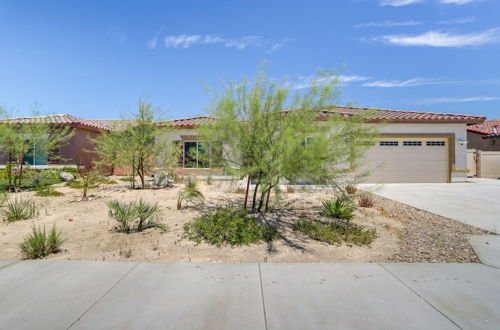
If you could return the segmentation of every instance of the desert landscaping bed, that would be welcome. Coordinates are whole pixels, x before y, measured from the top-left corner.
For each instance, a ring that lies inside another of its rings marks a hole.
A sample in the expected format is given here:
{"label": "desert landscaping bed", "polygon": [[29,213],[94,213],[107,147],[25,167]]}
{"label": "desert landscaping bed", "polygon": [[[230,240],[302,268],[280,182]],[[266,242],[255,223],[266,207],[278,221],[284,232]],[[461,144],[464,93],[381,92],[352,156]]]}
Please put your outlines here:
{"label": "desert landscaping bed", "polygon": [[[31,230],[33,224],[44,225],[48,228],[54,224],[61,230],[65,239],[61,252],[47,257],[53,259],[92,260],[116,260],[192,262],[392,262],[479,262],[466,239],[466,234],[481,234],[485,231],[428,213],[394,201],[374,196],[375,204],[373,208],[357,208],[352,222],[376,230],[377,237],[370,245],[342,244],[329,244],[312,239],[300,232],[293,230],[293,224],[303,220],[312,220],[318,217],[321,206],[321,201],[334,193],[323,190],[300,190],[281,194],[279,201],[272,207],[276,210],[258,220],[274,225],[281,235],[281,239],[245,246],[217,246],[202,242],[198,244],[185,238],[184,225],[190,222],[204,210],[229,205],[240,205],[244,195],[234,193],[236,183],[217,181],[210,185],[201,180],[199,186],[205,198],[204,203],[195,203],[181,210],[176,209],[177,194],[184,184],[177,184],[172,188],[161,189],[131,190],[126,183],[119,180],[117,184],[104,184],[90,192],[91,196],[86,201],[81,201],[81,190],[73,189],[60,184],[55,188],[66,195],[58,197],[36,197],[33,192],[24,192],[17,195],[31,196],[38,207],[39,213],[34,219],[8,223],[0,222],[0,259],[21,258],[19,244]],[[135,201],[141,198],[147,202],[158,202],[163,214],[163,222],[170,229],[166,232],[152,227],[142,232],[125,234],[116,231],[116,221],[109,217],[106,202],[110,200]]]}

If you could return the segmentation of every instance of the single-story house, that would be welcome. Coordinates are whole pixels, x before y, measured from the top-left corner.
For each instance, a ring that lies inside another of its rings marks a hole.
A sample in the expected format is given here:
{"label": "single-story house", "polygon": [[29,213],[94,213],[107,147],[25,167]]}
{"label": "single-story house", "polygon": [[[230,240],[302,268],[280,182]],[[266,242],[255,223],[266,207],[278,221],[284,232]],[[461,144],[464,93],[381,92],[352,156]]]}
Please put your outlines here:
{"label": "single-story house", "polygon": [[[375,144],[366,154],[366,163],[370,170],[371,175],[367,178],[367,182],[385,183],[392,182],[448,182],[465,180],[467,175],[467,126],[482,123],[485,117],[473,115],[377,109],[376,115],[367,119],[367,125],[383,124],[380,128],[380,135]],[[201,141],[198,129],[201,125],[209,124],[213,119],[205,116],[192,117],[168,120],[158,123],[167,134],[169,139],[180,144],[183,150],[180,165],[187,172],[201,172],[214,171],[210,163],[197,158],[196,154],[206,152],[207,146]],[[75,128],[76,133],[68,145],[61,148],[62,156],[69,159],[67,165],[79,157],[82,165],[89,166],[96,155],[84,150],[92,150],[92,145],[88,140],[84,142],[86,136],[95,137],[100,131],[113,129],[112,120],[85,120],[68,115],[46,116],[57,122],[65,122]],[[321,115],[326,116],[333,112],[345,115],[373,110],[372,108],[335,106],[321,111]]]}
{"label": "single-story house", "polygon": [[[66,144],[60,146],[58,152],[61,157],[61,160],[52,160],[48,159],[47,154],[38,154],[35,149],[32,156],[25,160],[28,165],[36,168],[53,167],[74,166],[78,163],[83,166],[88,167],[92,166],[92,161],[98,157],[96,153],[91,152],[94,147],[90,139],[97,137],[103,131],[110,130],[112,127],[106,121],[96,120],[89,120],[66,114],[53,115],[33,117],[13,118],[8,122],[21,124],[26,123],[44,123],[54,128],[63,127],[68,127],[75,133]],[[7,155],[0,151],[0,164],[4,165],[7,161]]]}
{"label": "single-story house", "polygon": [[468,143],[467,158],[469,171],[468,175],[472,177],[489,178],[500,178],[500,119],[495,119],[493,120],[487,120],[481,123],[467,127],[467,135]]}

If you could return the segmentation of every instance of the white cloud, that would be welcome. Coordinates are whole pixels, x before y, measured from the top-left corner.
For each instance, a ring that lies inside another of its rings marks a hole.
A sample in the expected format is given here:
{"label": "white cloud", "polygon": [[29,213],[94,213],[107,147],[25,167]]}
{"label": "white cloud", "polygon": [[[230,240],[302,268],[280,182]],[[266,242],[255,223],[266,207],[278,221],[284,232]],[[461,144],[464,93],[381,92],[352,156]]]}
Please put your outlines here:
{"label": "white cloud", "polygon": [[445,20],[437,22],[439,24],[465,24],[474,22],[476,19],[477,18],[473,16],[471,17],[466,17],[454,19],[449,20]]}
{"label": "white cloud", "polygon": [[382,39],[392,44],[404,46],[420,46],[443,47],[455,47],[476,46],[493,43],[500,41],[500,29],[496,28],[482,32],[465,34],[452,34],[447,32],[431,31],[418,35],[387,35],[382,37]]}
{"label": "white cloud", "polygon": [[[256,48],[268,48],[269,53],[283,47],[285,43],[292,39],[284,39],[275,43],[271,43],[258,36],[246,36],[234,39],[226,38],[216,35],[191,35],[183,34],[181,35],[169,35],[164,37],[164,45],[168,48],[189,48],[195,45],[199,45],[220,44],[227,48],[234,48],[241,50],[251,47]],[[154,44],[151,41],[150,44]]]}
{"label": "white cloud", "polygon": [[418,103],[429,104],[450,103],[460,103],[468,102],[489,101],[495,101],[500,100],[500,97],[468,97],[460,98],[444,97],[442,98],[434,98],[424,99],[418,102]]}
{"label": "white cloud", "polygon": [[351,82],[357,82],[369,80],[371,78],[357,75],[333,75],[331,76],[322,77],[312,76],[307,76],[301,77],[295,81],[289,84],[289,88],[294,89],[302,89],[311,87],[314,84],[322,85],[330,83],[337,81],[341,85],[346,85]]}
{"label": "white cloud", "polygon": [[271,53],[280,49],[284,47],[285,44],[293,40],[294,39],[289,38],[285,38],[287,39],[284,39],[272,44],[270,48],[265,52],[267,53]]}
{"label": "white cloud", "polygon": [[375,22],[357,24],[352,27],[356,28],[377,27],[392,27],[409,26],[413,26],[420,25],[424,24],[424,22],[409,20],[411,21],[403,21],[397,22],[393,21]]}
{"label": "white cloud", "polygon": [[368,87],[393,88],[398,87],[411,87],[429,85],[441,85],[448,84],[451,82],[443,81],[438,79],[418,78],[412,78],[414,79],[402,80],[381,80],[370,82],[365,83],[361,86]]}
{"label": "white cloud", "polygon": [[445,4],[451,4],[462,5],[470,3],[477,1],[478,0],[440,0],[440,3]]}
{"label": "white cloud", "polygon": [[158,44],[158,38],[154,37],[156,38],[154,38],[149,41],[148,42],[147,47],[150,49],[156,49],[156,48]]}
{"label": "white cloud", "polygon": [[380,3],[381,6],[395,6],[397,7],[402,6],[419,3],[423,2],[423,0],[382,0]]}

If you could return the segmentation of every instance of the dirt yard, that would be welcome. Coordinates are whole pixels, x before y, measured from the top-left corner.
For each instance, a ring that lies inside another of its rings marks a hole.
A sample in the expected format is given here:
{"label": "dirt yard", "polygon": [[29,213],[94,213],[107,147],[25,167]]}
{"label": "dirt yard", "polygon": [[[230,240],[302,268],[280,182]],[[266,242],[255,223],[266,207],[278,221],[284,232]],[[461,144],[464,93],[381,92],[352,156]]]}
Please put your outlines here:
{"label": "dirt yard", "polygon": [[[57,184],[56,189],[64,193],[63,197],[36,197],[33,192],[23,192],[18,195],[32,195],[39,209],[39,214],[35,219],[10,223],[0,222],[0,259],[22,258],[18,245],[31,230],[33,224],[49,227],[54,224],[61,229],[66,240],[60,253],[48,257],[52,259],[85,260],[114,260],[200,262],[384,262],[396,261],[417,262],[478,262],[477,258],[465,238],[465,234],[478,234],[484,231],[443,218],[429,217],[426,213],[392,201],[377,198],[374,208],[357,210],[352,222],[376,229],[378,237],[370,246],[331,245],[313,240],[302,234],[291,229],[291,224],[300,219],[313,219],[320,210],[321,200],[328,197],[331,192],[302,190],[292,193],[283,193],[276,212],[268,215],[268,221],[277,225],[282,237],[271,244],[264,243],[240,247],[225,246],[220,248],[204,243],[198,244],[182,238],[184,224],[190,221],[204,208],[240,203],[244,195],[234,193],[235,184],[215,181],[211,186],[201,180],[198,185],[205,196],[204,204],[192,205],[180,211],[176,210],[176,194],[183,185],[177,183],[174,188],[153,190],[128,190],[128,183],[118,181],[118,184],[106,184],[89,192],[93,196],[87,201],[81,201],[81,191]],[[149,229],[140,233],[127,234],[115,232],[115,220],[108,218],[107,200],[133,201],[140,198],[152,202],[158,202],[164,214],[164,222],[171,229],[166,233],[158,229]],[[450,257],[443,253],[451,246],[454,250]],[[446,241],[439,241],[439,237],[446,237]]]}

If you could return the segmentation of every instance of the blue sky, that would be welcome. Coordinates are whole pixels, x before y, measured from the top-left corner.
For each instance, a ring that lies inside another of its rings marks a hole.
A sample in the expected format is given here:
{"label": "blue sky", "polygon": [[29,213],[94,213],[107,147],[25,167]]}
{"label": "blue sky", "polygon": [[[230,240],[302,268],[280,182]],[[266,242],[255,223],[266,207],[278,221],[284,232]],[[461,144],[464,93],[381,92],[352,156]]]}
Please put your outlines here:
{"label": "blue sky", "polygon": [[114,118],[134,110],[140,96],[165,110],[170,118],[203,114],[210,101],[205,86],[217,86],[221,81],[255,76],[262,61],[268,61],[268,75],[277,79],[288,77],[293,88],[305,88],[318,68],[331,69],[341,67],[344,95],[339,104],[350,102],[360,106],[444,112],[479,114],[500,119],[500,0],[389,0],[281,1],[263,0],[241,1],[228,0],[208,1],[36,1],[0,0],[0,104],[18,110],[20,114],[28,114],[33,106],[46,113],[66,113],[89,118]]}

